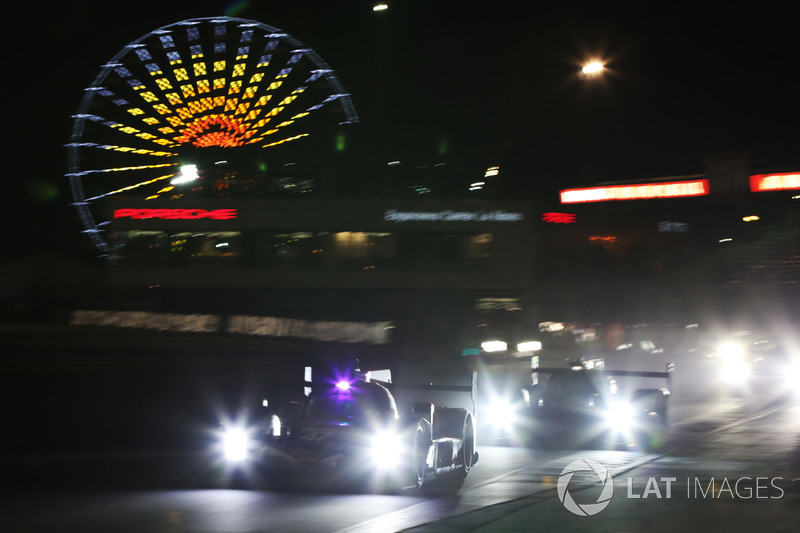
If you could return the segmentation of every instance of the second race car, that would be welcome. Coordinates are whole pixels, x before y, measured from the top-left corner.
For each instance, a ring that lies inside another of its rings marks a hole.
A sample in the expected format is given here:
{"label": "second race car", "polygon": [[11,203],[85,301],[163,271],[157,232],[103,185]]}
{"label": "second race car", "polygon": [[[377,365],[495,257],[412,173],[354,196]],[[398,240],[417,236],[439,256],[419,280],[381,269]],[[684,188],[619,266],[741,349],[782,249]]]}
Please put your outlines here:
{"label": "second race car", "polygon": [[[675,365],[669,362],[664,372],[606,370],[602,360],[571,362],[564,368],[533,368],[532,373],[546,375],[544,382],[527,386],[530,432],[534,441],[563,440],[578,445],[603,442],[618,445],[636,446],[644,450],[654,450],[663,445],[668,428],[668,404],[671,393],[668,387]],[[658,388],[638,388],[627,396],[618,382],[622,377],[639,378],[658,378],[666,380],[666,386]]]}
{"label": "second race car", "polygon": [[[485,399],[487,424],[482,424],[481,438],[490,442],[539,446],[559,445],[572,447],[622,445],[654,450],[663,444],[668,430],[668,406],[671,393],[669,389],[674,365],[669,362],[664,372],[607,370],[602,359],[584,359],[558,367],[541,367],[535,355],[530,362],[528,384],[514,385],[518,371],[514,369],[512,377],[506,384],[495,375],[491,376],[491,384],[495,385]],[[628,378],[638,383],[645,378],[659,378],[666,381],[662,387],[637,388],[626,394],[625,385],[630,385]],[[512,373],[504,366],[498,374],[506,377]]]}

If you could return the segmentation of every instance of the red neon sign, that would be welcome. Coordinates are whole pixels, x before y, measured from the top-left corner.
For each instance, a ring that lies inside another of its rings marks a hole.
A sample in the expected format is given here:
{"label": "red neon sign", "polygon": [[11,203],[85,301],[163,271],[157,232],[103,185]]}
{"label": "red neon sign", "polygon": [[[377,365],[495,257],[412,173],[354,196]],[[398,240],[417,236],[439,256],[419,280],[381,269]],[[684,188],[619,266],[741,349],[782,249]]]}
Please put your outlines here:
{"label": "red neon sign", "polygon": [[114,218],[149,219],[189,220],[198,219],[205,219],[224,220],[236,218],[237,214],[236,209],[217,209],[213,210],[197,209],[134,209],[128,208],[114,210]]}
{"label": "red neon sign", "polygon": [[576,222],[576,215],[568,213],[549,212],[542,214],[542,221],[549,223],[554,223],[567,224]]}
{"label": "red neon sign", "polygon": [[710,189],[708,180],[704,180],[642,184],[619,186],[607,186],[577,189],[571,189],[560,191],[561,204],[574,203],[609,201],[632,200],[664,198],[689,197],[707,195]]}
{"label": "red neon sign", "polygon": [[759,192],[785,190],[800,189],[800,173],[781,173],[779,174],[762,174],[750,176],[750,188],[751,192]]}

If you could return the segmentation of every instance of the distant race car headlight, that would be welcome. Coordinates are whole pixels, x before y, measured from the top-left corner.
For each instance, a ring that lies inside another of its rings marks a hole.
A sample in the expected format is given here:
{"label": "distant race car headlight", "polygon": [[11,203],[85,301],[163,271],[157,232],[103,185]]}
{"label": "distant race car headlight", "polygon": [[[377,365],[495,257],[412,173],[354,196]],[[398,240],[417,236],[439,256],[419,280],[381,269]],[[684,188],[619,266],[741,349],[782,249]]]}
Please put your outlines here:
{"label": "distant race car headlight", "polygon": [[720,357],[725,358],[731,359],[736,358],[742,358],[744,355],[744,348],[740,344],[733,342],[729,342],[718,345],[717,352]]}
{"label": "distant race car headlight", "polygon": [[224,432],[223,439],[223,446],[225,458],[230,461],[241,461],[247,458],[247,456],[249,445],[249,440],[246,431],[239,429],[229,429]]}
{"label": "distant race car headlight", "polygon": [[605,416],[607,424],[612,428],[620,430],[629,428],[633,422],[635,413],[633,408],[628,402],[618,401],[610,404]]}
{"label": "distant race car headlight", "polygon": [[722,378],[727,382],[731,384],[740,384],[746,381],[749,377],[750,369],[746,361],[740,357],[730,357],[722,362],[721,370]]}
{"label": "distant race car headlight", "polygon": [[508,428],[514,423],[515,411],[514,406],[509,402],[502,399],[496,398],[488,405],[486,420],[493,426],[499,428]]}
{"label": "distant race car headlight", "polygon": [[379,467],[392,467],[399,463],[402,451],[399,436],[390,431],[384,431],[377,434],[373,437],[370,446],[370,455],[374,464]]}
{"label": "distant race car headlight", "polygon": [[733,385],[740,385],[749,379],[750,369],[745,357],[745,351],[742,345],[735,342],[727,342],[717,346],[717,355],[719,356],[720,374],[722,379],[726,382]]}
{"label": "distant race car headlight", "polygon": [[789,366],[786,373],[786,378],[788,385],[799,390],[800,390],[800,358],[796,357],[790,361]]}

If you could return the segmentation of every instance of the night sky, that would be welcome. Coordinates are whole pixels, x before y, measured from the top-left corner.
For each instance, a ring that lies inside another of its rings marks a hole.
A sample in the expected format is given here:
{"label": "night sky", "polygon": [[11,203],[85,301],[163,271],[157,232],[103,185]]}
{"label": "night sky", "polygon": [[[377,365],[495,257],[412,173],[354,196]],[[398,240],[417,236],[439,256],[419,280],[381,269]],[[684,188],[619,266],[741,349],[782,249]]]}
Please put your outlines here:
{"label": "night sky", "polygon": [[[388,12],[373,14],[370,3],[354,0],[323,1],[167,2],[37,2],[29,5],[31,13],[5,18],[7,100],[7,186],[2,201],[6,243],[0,258],[7,260],[44,250],[78,256],[94,253],[75,218],[66,177],[71,115],[77,111],[82,95],[105,63],[127,44],[160,27],[191,18],[225,15],[250,19],[284,30],[314,49],[337,73],[350,93],[372,145],[357,147],[381,159],[412,159],[420,163],[433,162],[444,139],[450,158],[478,168],[496,164],[532,200],[561,188],[600,182],[702,173],[702,154],[747,152],[755,170],[800,170],[798,43],[796,16],[790,3],[765,2],[698,7],[697,3],[641,3],[633,8],[602,1],[586,8],[579,2],[557,3],[563,7],[502,1],[390,0]],[[602,57],[609,69],[601,80],[582,80],[577,74],[586,57]]]}

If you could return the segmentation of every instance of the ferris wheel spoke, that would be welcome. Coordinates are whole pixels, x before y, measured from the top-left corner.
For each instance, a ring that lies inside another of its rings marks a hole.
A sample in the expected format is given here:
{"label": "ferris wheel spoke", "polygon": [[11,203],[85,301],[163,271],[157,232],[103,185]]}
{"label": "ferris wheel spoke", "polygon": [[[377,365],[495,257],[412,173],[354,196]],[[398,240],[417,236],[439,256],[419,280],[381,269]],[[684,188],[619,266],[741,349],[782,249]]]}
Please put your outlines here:
{"label": "ferris wheel spoke", "polygon": [[268,147],[278,146],[282,144],[294,141],[309,136],[308,132],[303,134],[301,134],[291,137],[282,139],[278,141],[275,141],[263,146]]}
{"label": "ferris wheel spoke", "polygon": [[154,143],[161,146],[169,147],[175,144],[172,141],[163,137],[141,130],[131,125],[127,125],[121,122],[95,115],[84,115],[82,118],[120,133],[133,136],[149,143]]}
{"label": "ferris wheel spoke", "polygon": [[176,177],[177,174],[174,173],[131,185],[115,190],[88,198],[85,201],[89,202],[111,196],[156,183],[164,180]]}
{"label": "ferris wheel spoke", "polygon": [[90,148],[99,150],[120,152],[137,155],[144,155],[158,157],[173,157],[178,154],[174,152],[160,151],[156,151],[144,148],[116,145],[102,144],[91,142],[85,142],[83,143],[71,143],[65,146],[69,147]]}
{"label": "ferris wheel spoke", "polygon": [[102,174],[116,172],[136,171],[153,169],[176,166],[176,163],[162,163],[164,164],[130,166],[122,167],[87,170],[82,171],[80,175],[84,176],[94,174]]}

